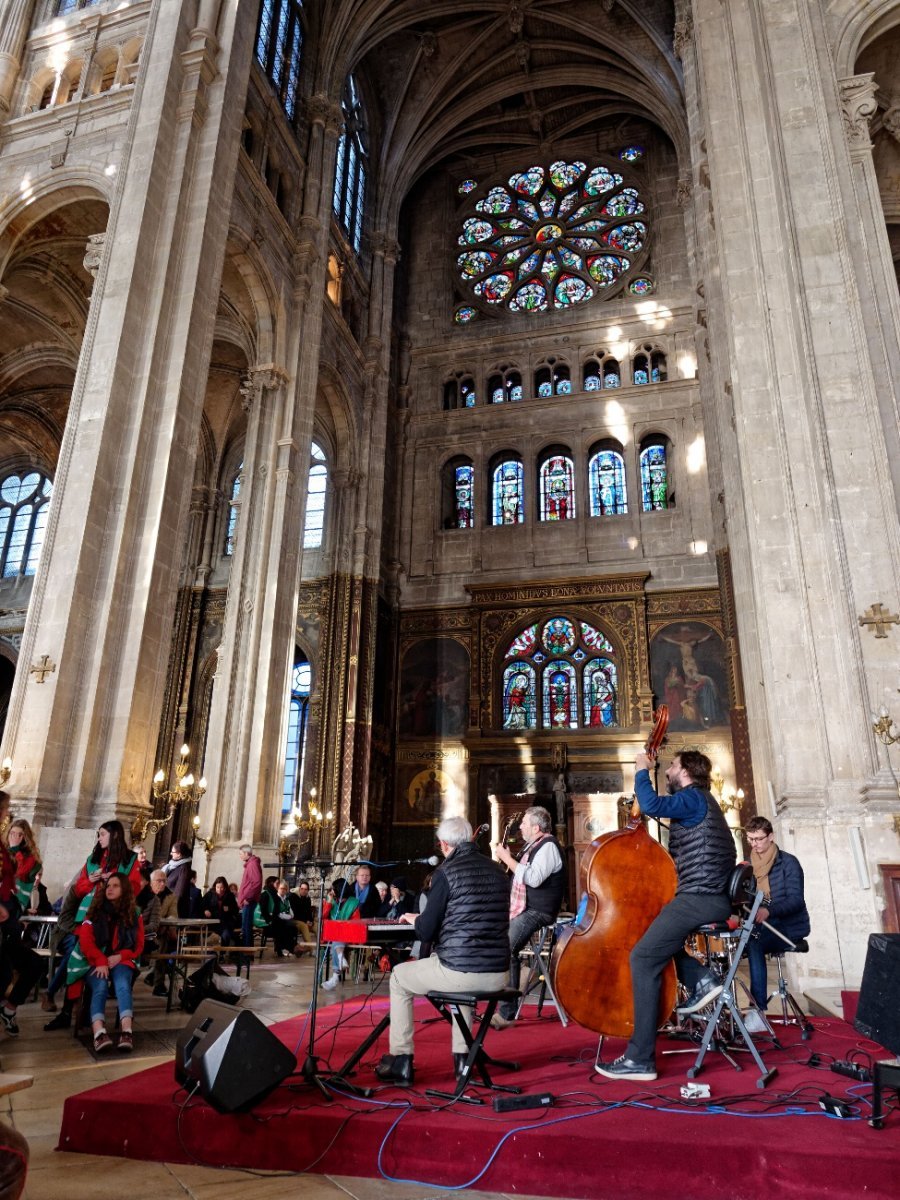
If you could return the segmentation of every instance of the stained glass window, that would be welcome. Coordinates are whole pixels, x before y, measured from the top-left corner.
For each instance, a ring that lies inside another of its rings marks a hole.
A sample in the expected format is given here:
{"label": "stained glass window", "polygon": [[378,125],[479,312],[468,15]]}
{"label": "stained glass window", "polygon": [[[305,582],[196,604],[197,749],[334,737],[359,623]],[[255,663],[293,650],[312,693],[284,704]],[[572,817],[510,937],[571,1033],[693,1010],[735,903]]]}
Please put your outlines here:
{"label": "stained glass window", "polygon": [[503,728],[515,730],[531,729],[536,727],[537,723],[535,683],[535,668],[528,663],[515,662],[506,667],[503,674]]}
{"label": "stained glass window", "polygon": [[328,476],[325,453],[318,444],[311,442],[311,466],[309,471],[303,544],[303,549],[314,549],[322,546]]}
{"label": "stained glass window", "polygon": [[583,669],[584,725],[588,727],[613,726],[617,724],[617,676],[615,664],[608,658],[590,660]]}
{"label": "stained glass window", "polygon": [[507,650],[505,658],[530,654],[536,644],[538,624],[533,624],[522,631],[513,641]]}
{"label": "stained glass window", "polygon": [[647,356],[644,354],[635,355],[633,362],[633,381],[635,385],[644,385],[650,382],[649,366]]}
{"label": "stained glass window", "polygon": [[642,511],[647,512],[668,509],[667,457],[665,444],[657,443],[648,445],[640,452],[640,465],[642,500]]}
{"label": "stained glass window", "polygon": [[473,191],[477,186],[477,181],[473,179],[468,179],[461,182],[458,187],[459,194],[466,195]]}
{"label": "stained glass window", "polygon": [[296,120],[299,91],[299,79],[303,44],[302,7],[301,0],[263,0],[260,11],[255,52],[257,60],[272,83],[283,107],[292,123]]}
{"label": "stained glass window", "polygon": [[67,15],[78,10],[89,7],[99,2],[99,0],[57,0],[55,12],[59,16]]}
{"label": "stained glass window", "polygon": [[625,514],[627,510],[626,481],[623,456],[614,450],[603,449],[591,456],[589,463],[590,508],[592,517]]}
{"label": "stained glass window", "polygon": [[34,575],[40,557],[52,488],[50,480],[37,470],[22,475],[10,474],[0,484],[0,566],[3,578]]}
{"label": "stained glass window", "polygon": [[462,305],[457,308],[454,314],[454,321],[456,324],[463,325],[470,323],[477,315],[477,310],[471,306],[467,305]]}
{"label": "stained glass window", "polygon": [[479,199],[477,184],[471,193],[471,208],[463,212],[457,260],[461,280],[488,311],[503,306],[513,312],[533,312],[568,308],[588,301],[601,294],[610,295],[634,278],[633,272],[646,259],[649,231],[644,204],[635,185],[627,185],[623,175],[603,165],[558,161],[547,167],[537,164],[515,174],[504,183],[490,186]]}
{"label": "stained glass window", "polygon": [[574,465],[572,459],[563,455],[553,455],[544,462],[540,469],[540,520],[545,521],[553,521],[575,519]]}
{"label": "stained glass window", "polygon": [[[333,211],[358,254],[361,248],[363,214],[364,210],[368,160],[365,119],[362,102],[353,76],[349,74],[342,99],[343,128],[338,146],[333,197]],[[460,307],[455,316],[464,311]],[[459,321],[464,324],[470,317]]]}
{"label": "stained glass window", "polygon": [[460,396],[463,407],[474,407],[476,403],[476,396],[474,380],[469,377],[465,377],[460,382]]}
{"label": "stained glass window", "polygon": [[293,666],[289,705],[285,767],[283,783],[282,814],[289,815],[294,806],[301,804],[311,685],[311,667],[305,657],[299,657]]}
{"label": "stained glass window", "polygon": [[568,662],[552,661],[547,664],[543,671],[543,726],[547,729],[578,728],[578,718],[575,668]]}
{"label": "stained glass window", "polygon": [[[587,622],[557,614],[544,621],[525,626],[507,646],[502,673],[502,728],[517,730],[540,728],[547,730],[608,727],[618,725],[618,678],[613,646],[601,631]],[[539,694],[540,702],[537,720],[535,699]]]}
{"label": "stained glass window", "polygon": [[499,463],[495,468],[493,474],[493,501],[492,524],[497,525],[524,523],[524,473],[521,460],[509,460]]}
{"label": "stained glass window", "polygon": [[238,518],[240,507],[240,496],[242,481],[243,463],[241,463],[236,472],[232,482],[229,498],[228,518],[224,552],[226,556],[233,556],[236,547]]}
{"label": "stained glass window", "polygon": [[469,464],[455,467],[455,502],[456,528],[471,528],[474,523],[474,468]]}
{"label": "stained glass window", "polygon": [[604,360],[603,369],[603,385],[605,389],[618,388],[621,383],[620,371],[618,361],[612,358],[608,358]]}
{"label": "stained glass window", "polygon": [[633,162],[638,160],[643,157],[644,149],[639,145],[630,145],[620,150],[619,157],[622,161],[629,162]]}

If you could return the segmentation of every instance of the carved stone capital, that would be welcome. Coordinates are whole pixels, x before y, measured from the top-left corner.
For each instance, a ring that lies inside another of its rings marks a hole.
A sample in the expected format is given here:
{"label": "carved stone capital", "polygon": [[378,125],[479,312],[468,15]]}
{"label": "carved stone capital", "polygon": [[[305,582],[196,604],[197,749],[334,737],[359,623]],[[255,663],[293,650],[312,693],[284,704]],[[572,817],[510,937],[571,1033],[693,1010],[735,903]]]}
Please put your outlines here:
{"label": "carved stone capital", "polygon": [[673,37],[673,46],[676,56],[683,62],[686,52],[693,40],[693,17],[690,8],[686,7],[676,20]]}
{"label": "carved stone capital", "polygon": [[683,176],[678,180],[675,198],[677,207],[682,210],[686,209],[690,201],[692,190],[692,184],[689,176]]}
{"label": "carved stone capital", "polygon": [[83,266],[95,280],[102,261],[106,236],[106,232],[88,236],[85,248],[85,256],[83,260]]}
{"label": "carved stone capital", "polygon": [[425,58],[429,59],[435,56],[438,47],[437,36],[431,31],[426,31],[420,35],[419,41],[422,54]]}
{"label": "carved stone capital", "polygon": [[244,413],[249,413],[261,399],[264,390],[274,390],[287,381],[288,377],[287,373],[273,364],[266,364],[251,368],[240,387],[241,402]]}
{"label": "carved stone capital", "polygon": [[305,100],[305,109],[307,117],[311,124],[323,126],[327,132],[336,133],[340,130],[343,122],[343,116],[340,103],[321,93],[316,93]]}
{"label": "carved stone capital", "polygon": [[871,149],[871,142],[869,134],[869,121],[878,109],[875,94],[878,86],[874,81],[874,72],[869,72],[839,80],[842,117],[845,133],[850,151],[857,153]]}

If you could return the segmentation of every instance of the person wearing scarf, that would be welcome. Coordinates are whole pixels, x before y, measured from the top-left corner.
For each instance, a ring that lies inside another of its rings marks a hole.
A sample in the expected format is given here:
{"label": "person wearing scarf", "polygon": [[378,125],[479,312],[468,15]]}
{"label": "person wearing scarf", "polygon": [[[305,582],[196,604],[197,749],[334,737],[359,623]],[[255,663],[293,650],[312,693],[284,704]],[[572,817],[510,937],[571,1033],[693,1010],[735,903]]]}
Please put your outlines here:
{"label": "person wearing scarf", "polygon": [[16,867],[16,890],[18,902],[21,910],[26,913],[31,906],[32,892],[42,869],[40,854],[29,821],[22,819],[14,819],[10,825],[6,835],[6,842]]}
{"label": "person wearing scarf", "polygon": [[116,994],[121,1031],[118,1046],[119,1052],[130,1052],[133,1048],[132,1016],[133,1012],[132,990],[138,961],[144,946],[143,920],[137,910],[131,884],[127,877],[114,874],[107,880],[103,889],[98,888],[84,921],[78,931],[80,948],[90,968],[87,978],[90,995],[90,1007],[95,1053],[101,1053],[111,1048],[112,1042],[105,1028],[105,1008],[111,986]]}
{"label": "person wearing scarf", "polygon": [[[518,988],[520,969],[519,955],[534,933],[543,927],[554,923],[562,905],[566,879],[563,859],[559,844],[552,834],[552,819],[546,807],[534,806],[525,811],[520,824],[520,834],[527,845],[518,860],[501,844],[493,848],[495,856],[514,872],[510,900],[510,987]],[[501,1029],[510,1026],[515,1016],[516,1004],[504,1002],[492,1018],[492,1027]]]}
{"label": "person wearing scarf", "polygon": [[138,855],[127,847],[123,824],[117,820],[111,820],[101,824],[97,832],[97,841],[74,883],[74,889],[79,901],[76,923],[80,924],[84,919],[98,884],[115,872],[129,877],[133,892],[137,893],[143,885]]}
{"label": "person wearing scarf", "polygon": [[[322,916],[335,920],[359,919],[360,915],[359,903],[355,892],[354,883],[338,877],[332,884],[335,900],[329,911]],[[325,990],[334,990],[340,980],[340,971],[348,966],[344,953],[345,945],[341,943],[333,943],[331,947],[332,965],[332,974],[328,979],[322,982],[321,987]],[[323,955],[322,968],[325,961]]]}
{"label": "person wearing scarf", "polygon": [[[39,979],[43,969],[43,961],[33,950],[23,944],[18,919],[21,912],[16,889],[16,864],[4,840],[0,839],[0,997],[4,997],[0,1009],[0,1025],[8,1035],[17,1036],[19,1032],[16,1018],[18,1005],[25,1002]],[[10,798],[7,792],[0,791],[0,823],[8,816]]]}
{"label": "person wearing scarf", "polygon": [[174,841],[170,851],[170,859],[162,868],[166,875],[166,886],[171,893],[176,896],[178,904],[178,916],[183,919],[191,916],[191,896],[190,892],[191,878],[191,848],[185,841]]}
{"label": "person wearing scarf", "polygon": [[750,990],[756,1004],[764,1013],[768,1002],[767,955],[789,948],[784,942],[761,923],[765,921],[793,941],[806,937],[810,931],[810,920],[804,897],[804,874],[798,858],[776,846],[772,824],[764,817],[756,816],[747,823],[747,839],[750,846],[750,860],[758,890],[767,898],[757,912],[756,919],[759,927],[748,944],[746,952],[750,971]]}

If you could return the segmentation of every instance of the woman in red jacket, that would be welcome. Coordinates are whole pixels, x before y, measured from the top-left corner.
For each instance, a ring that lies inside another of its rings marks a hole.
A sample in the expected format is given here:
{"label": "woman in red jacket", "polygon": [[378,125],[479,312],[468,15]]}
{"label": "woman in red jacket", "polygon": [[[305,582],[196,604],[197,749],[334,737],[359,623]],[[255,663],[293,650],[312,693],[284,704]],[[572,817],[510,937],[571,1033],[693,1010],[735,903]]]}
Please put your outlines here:
{"label": "woman in red jacket", "polygon": [[133,1048],[132,1017],[133,1008],[132,991],[136,970],[136,962],[144,947],[143,921],[136,908],[133,890],[128,875],[112,874],[103,887],[97,888],[84,921],[78,932],[82,952],[91,968],[87,977],[90,994],[90,1006],[95,1052],[104,1052],[113,1045],[105,1027],[104,1013],[111,983],[117,999],[121,1031],[118,1044],[119,1052],[130,1052]]}

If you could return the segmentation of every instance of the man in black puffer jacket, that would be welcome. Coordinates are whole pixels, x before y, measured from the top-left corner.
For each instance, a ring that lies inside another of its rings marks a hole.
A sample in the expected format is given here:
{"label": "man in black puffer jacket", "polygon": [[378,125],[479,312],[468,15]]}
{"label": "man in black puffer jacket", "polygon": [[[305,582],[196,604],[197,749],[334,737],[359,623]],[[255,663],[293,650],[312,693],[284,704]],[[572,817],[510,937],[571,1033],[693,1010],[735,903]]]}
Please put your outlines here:
{"label": "man in black puffer jacket", "polygon": [[[461,816],[443,819],[436,835],[445,861],[434,873],[424,913],[406,913],[399,919],[413,926],[418,940],[432,943],[435,949],[430,958],[406,962],[393,968],[390,987],[390,1051],[376,1068],[376,1074],[383,1080],[407,1086],[413,1083],[413,1000],[432,991],[461,992],[476,990],[499,990],[507,984],[510,953],[508,931],[508,877],[499,865],[480,853],[472,838],[472,826]],[[465,1062],[468,1049],[455,1021],[452,1026],[452,1046],[455,1071]]]}
{"label": "man in black puffer jacket", "polygon": [[647,1081],[656,1080],[655,1050],[662,972],[674,956],[679,977],[693,991],[678,1011],[687,1015],[711,1003],[723,991],[719,980],[683,951],[685,938],[703,923],[727,920],[731,912],[727,886],[737,858],[734,841],[720,808],[709,789],[711,760],[697,750],[686,750],[675,756],[666,773],[669,795],[657,796],[649,778],[650,759],[642,752],[636,758],[635,792],[643,814],[670,818],[669,851],[675,861],[678,883],[675,898],[665,906],[630,954],[633,991],[634,1031],[623,1056],[611,1063],[598,1063],[594,1070],[608,1078]]}

